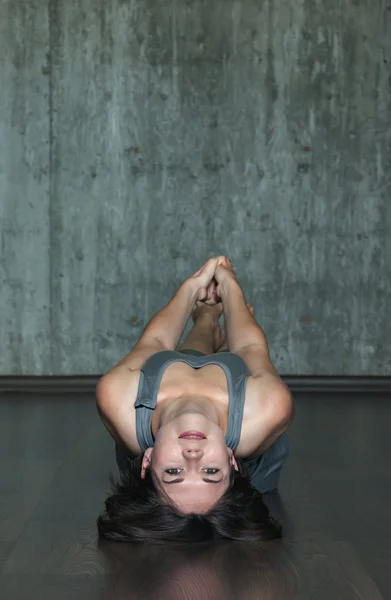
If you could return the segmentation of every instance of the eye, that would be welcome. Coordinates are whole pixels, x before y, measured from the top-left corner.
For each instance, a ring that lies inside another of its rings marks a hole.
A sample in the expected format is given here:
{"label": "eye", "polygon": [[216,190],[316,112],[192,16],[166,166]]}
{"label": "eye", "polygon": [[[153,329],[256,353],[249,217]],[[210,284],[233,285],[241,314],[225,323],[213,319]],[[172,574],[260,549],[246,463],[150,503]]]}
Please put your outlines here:
{"label": "eye", "polygon": [[207,475],[213,475],[219,472],[220,470],[221,469],[211,468],[205,468],[204,471]]}
{"label": "eye", "polygon": [[170,475],[176,475],[180,474],[181,470],[182,469],[176,468],[169,468],[171,469],[167,469],[165,472]]}

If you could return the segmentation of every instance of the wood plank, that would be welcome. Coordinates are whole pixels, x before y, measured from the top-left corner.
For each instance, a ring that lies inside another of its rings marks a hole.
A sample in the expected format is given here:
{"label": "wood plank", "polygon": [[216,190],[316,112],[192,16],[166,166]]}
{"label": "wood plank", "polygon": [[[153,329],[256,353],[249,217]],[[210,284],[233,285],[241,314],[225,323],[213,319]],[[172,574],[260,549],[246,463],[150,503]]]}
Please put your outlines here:
{"label": "wood plank", "polygon": [[[98,417],[95,413],[85,430],[85,432],[75,444],[62,464],[41,502],[32,516],[32,520],[43,522],[78,524],[84,523],[94,528],[97,517],[104,508],[104,502],[109,492],[109,473],[118,474],[115,459],[115,444],[102,425]],[[77,510],[71,510],[73,506],[77,506]]]}
{"label": "wood plank", "polygon": [[[52,576],[38,575],[26,575],[22,577],[19,575],[2,575],[0,579],[1,598],[7,600],[85,600],[104,600],[104,598],[115,600],[116,596],[104,595],[105,589],[105,577],[93,576],[95,577],[69,577],[61,575]],[[129,596],[125,600],[132,600],[133,596]]]}
{"label": "wood plank", "polygon": [[2,572],[2,568],[4,563],[11,553],[14,547],[14,543],[12,542],[0,542],[0,573]]}
{"label": "wood plank", "polygon": [[384,530],[385,535],[380,538],[376,537],[361,537],[359,541],[355,541],[354,545],[356,552],[365,568],[372,578],[376,583],[379,590],[383,595],[386,600],[389,597],[391,588],[391,571],[390,567],[391,545],[389,538]]}
{"label": "wood plank", "polygon": [[[0,555],[3,559],[0,587],[7,600],[82,597],[86,599],[141,598],[168,600],[221,597],[227,600],[269,598],[287,600],[386,600],[390,588],[388,514],[391,488],[385,456],[379,457],[379,449],[386,453],[387,405],[371,397],[366,400],[366,406],[357,401],[356,428],[351,426],[353,408],[328,401],[313,404],[310,399],[297,398],[299,416],[290,432],[292,454],[283,471],[279,495],[268,494],[265,499],[286,522],[285,539],[256,548],[253,544],[227,542],[172,550],[172,544],[161,547],[102,542],[97,544],[96,518],[102,507],[108,485],[108,472],[115,469],[114,445],[101,423],[88,395],[73,401],[71,397],[64,397],[64,403],[50,403],[38,397],[28,409],[27,403],[9,403],[4,415],[8,418],[9,436],[18,434],[21,448],[17,456],[6,461],[5,477],[0,478],[0,501],[10,512],[0,510],[6,517],[7,534],[0,538]],[[63,447],[54,459],[26,459],[26,448],[49,452],[56,440],[49,427],[61,424],[65,430],[76,429],[72,434],[59,434]],[[381,441],[377,443],[373,433],[377,420]],[[7,450],[9,442],[0,439],[0,449]],[[24,449],[22,433],[27,436]],[[28,433],[29,417],[33,425]],[[369,420],[366,431],[363,421]]]}
{"label": "wood plank", "polygon": [[299,584],[295,598],[302,600],[328,600],[332,598],[344,600],[383,600],[382,596],[349,542],[321,542],[323,543],[295,544],[289,546],[289,554],[294,568],[297,573]]}
{"label": "wood plank", "polygon": [[[99,575],[103,573],[101,562],[96,550],[96,540],[97,536],[96,527],[91,524],[88,528],[87,524],[71,527],[68,523],[60,524],[42,522],[34,520],[28,523],[10,555],[3,565],[3,575],[15,574],[24,575],[50,574],[55,575],[76,576],[80,575],[87,576]],[[73,510],[70,505],[69,510]]]}
{"label": "wood plank", "polygon": [[70,394],[63,396],[61,401],[54,403],[52,395],[33,394],[31,398],[22,394],[5,394],[0,397],[0,458],[6,461],[10,458],[21,459],[65,459],[84,433],[90,420],[94,419],[98,426],[99,421],[93,396],[84,394]]}
{"label": "wood plank", "polygon": [[60,464],[59,460],[42,460],[8,459],[4,464],[0,481],[0,542],[16,542],[52,481]]}

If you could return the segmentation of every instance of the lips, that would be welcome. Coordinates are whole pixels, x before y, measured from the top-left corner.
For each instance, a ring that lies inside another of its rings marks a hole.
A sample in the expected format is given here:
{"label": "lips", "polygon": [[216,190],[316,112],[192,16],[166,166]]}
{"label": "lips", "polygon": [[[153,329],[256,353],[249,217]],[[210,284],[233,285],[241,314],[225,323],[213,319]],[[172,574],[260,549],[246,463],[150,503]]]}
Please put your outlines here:
{"label": "lips", "polygon": [[203,440],[208,438],[202,432],[196,431],[190,430],[192,431],[187,431],[183,433],[179,436],[178,435],[179,439],[180,439]]}

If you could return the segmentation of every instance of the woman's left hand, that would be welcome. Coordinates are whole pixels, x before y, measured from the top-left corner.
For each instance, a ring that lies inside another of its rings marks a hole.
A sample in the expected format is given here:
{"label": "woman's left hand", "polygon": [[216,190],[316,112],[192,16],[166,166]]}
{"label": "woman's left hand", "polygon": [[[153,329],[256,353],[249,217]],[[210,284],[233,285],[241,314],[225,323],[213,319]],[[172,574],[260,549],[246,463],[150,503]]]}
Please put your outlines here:
{"label": "woman's left hand", "polygon": [[228,259],[224,256],[218,256],[209,259],[191,278],[193,280],[197,283],[197,296],[196,300],[202,301],[209,305],[214,305],[221,301],[217,294],[217,282],[214,277],[217,266],[225,264]]}

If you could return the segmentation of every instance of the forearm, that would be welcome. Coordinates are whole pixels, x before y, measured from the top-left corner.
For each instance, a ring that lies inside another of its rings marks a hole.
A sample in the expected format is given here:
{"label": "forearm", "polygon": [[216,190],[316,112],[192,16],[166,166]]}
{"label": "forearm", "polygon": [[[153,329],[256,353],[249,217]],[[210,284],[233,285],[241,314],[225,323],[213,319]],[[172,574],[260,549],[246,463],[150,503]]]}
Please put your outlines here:
{"label": "forearm", "polygon": [[193,281],[189,278],[179,288],[170,302],[150,320],[145,329],[142,337],[149,336],[158,340],[168,349],[175,350],[182,336],[196,299],[198,290]]}
{"label": "forearm", "polygon": [[237,281],[232,280],[223,285],[220,291],[224,310],[227,333],[228,346],[231,352],[236,352],[251,344],[261,345],[268,353],[268,347],[266,338],[264,333],[248,309],[246,303],[243,293],[240,286]]}

